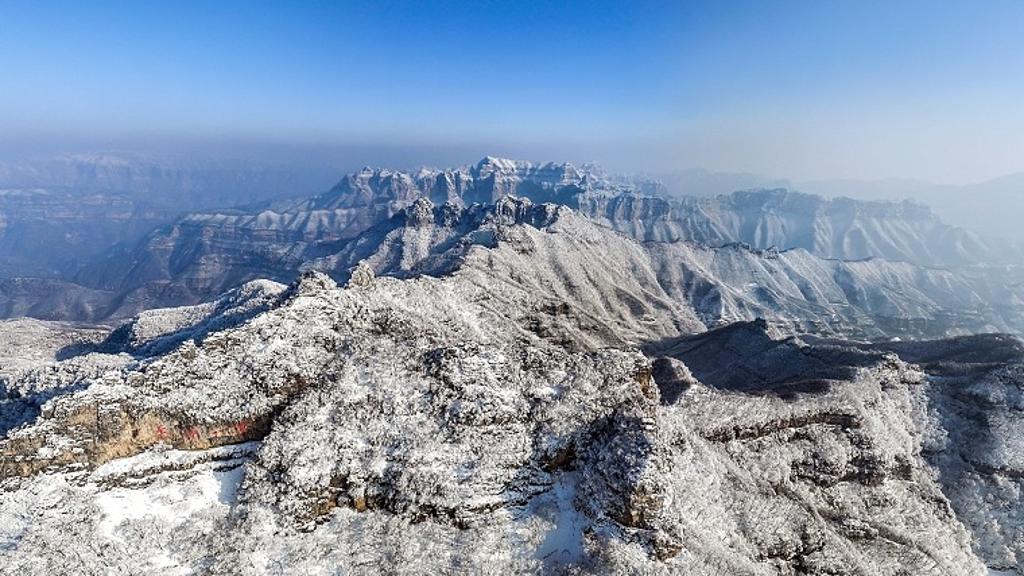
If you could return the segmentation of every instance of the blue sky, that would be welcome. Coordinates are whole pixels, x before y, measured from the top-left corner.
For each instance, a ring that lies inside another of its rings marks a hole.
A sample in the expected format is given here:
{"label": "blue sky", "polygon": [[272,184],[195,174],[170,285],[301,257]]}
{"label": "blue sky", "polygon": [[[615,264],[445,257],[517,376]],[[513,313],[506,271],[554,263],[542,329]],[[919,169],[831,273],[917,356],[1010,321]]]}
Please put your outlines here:
{"label": "blue sky", "polygon": [[0,2],[0,136],[8,147],[35,140],[81,142],[129,139],[134,142],[226,140],[292,143],[405,144],[429,148],[560,156],[574,161],[591,157],[628,169],[702,167],[801,178],[848,177],[913,177],[947,181],[978,179],[1024,169],[1024,1],[932,2],[727,1],[711,2],[388,2]]}

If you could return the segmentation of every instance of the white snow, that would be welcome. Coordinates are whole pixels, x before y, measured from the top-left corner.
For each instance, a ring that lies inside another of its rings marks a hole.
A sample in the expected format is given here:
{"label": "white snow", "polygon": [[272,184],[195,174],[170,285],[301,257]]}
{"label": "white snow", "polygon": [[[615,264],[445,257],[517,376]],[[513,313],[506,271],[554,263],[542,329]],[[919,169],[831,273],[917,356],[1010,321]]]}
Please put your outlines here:
{"label": "white snow", "polygon": [[152,486],[133,488],[115,488],[97,493],[95,501],[102,513],[99,530],[110,538],[119,539],[118,530],[124,523],[154,516],[172,525],[180,524],[199,511],[217,507],[228,509],[234,504],[236,491],[244,475],[244,468],[240,466],[226,470],[205,469],[184,481],[159,481]]}
{"label": "white snow", "polygon": [[563,564],[569,564],[580,560],[583,556],[582,532],[587,523],[585,518],[576,508],[573,501],[576,495],[577,483],[577,473],[565,473],[558,478],[552,488],[557,510],[553,528],[545,536],[543,541],[535,553],[537,557],[544,560],[554,560]]}

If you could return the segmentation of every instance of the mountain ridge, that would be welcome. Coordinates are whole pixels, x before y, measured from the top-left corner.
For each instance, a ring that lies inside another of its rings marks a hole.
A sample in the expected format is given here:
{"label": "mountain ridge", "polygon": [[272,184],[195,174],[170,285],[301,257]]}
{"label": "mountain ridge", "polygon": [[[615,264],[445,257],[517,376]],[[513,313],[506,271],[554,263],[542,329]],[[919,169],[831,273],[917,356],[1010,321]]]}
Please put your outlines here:
{"label": "mountain ridge", "polygon": [[[610,572],[775,574],[794,565],[846,575],[891,572],[911,562],[925,574],[982,574],[985,567],[1017,567],[1020,524],[995,512],[1020,502],[1002,483],[1020,484],[1014,431],[1020,424],[1011,392],[1021,384],[1024,343],[994,351],[985,336],[921,344],[916,349],[773,337],[766,322],[756,321],[689,336],[645,357],[615,333],[590,330],[587,310],[526,285],[511,284],[492,270],[471,266],[444,278],[376,278],[363,263],[344,287],[311,270],[290,286],[255,284],[210,305],[148,313],[123,327],[104,352],[86,352],[61,361],[41,359],[7,376],[1,407],[6,422],[0,444],[0,535],[21,534],[5,552],[7,565],[25,572],[74,571],[100,562],[116,573],[158,573],[170,568],[262,574],[282,562],[296,570],[328,565],[369,573],[380,562],[398,571],[470,565],[484,572]],[[594,230],[596,247],[609,233],[564,208],[552,208]],[[531,241],[512,228],[521,249],[538,249]],[[979,450],[964,454],[962,436],[972,438]],[[58,540],[70,554],[45,553]],[[927,369],[910,364],[899,355],[927,361]],[[425,554],[393,554],[412,546]]]}
{"label": "mountain ridge", "polygon": [[[488,234],[484,220],[508,195],[534,196],[572,209],[596,222],[644,242],[642,249],[658,260],[641,266],[657,272],[660,291],[668,288],[680,309],[692,309],[706,326],[761,316],[771,318],[788,331],[866,338],[957,335],[966,331],[1019,331],[1019,268],[983,264],[1001,261],[996,249],[963,231],[943,225],[927,208],[913,203],[889,204],[825,199],[785,190],[742,191],[713,198],[666,199],[652,194],[661,188],[659,182],[607,176],[595,167],[576,168],[570,164],[533,163],[488,157],[473,165],[452,169],[421,169],[411,172],[369,168],[346,176],[331,190],[310,198],[258,204],[253,208],[189,215],[149,235],[135,249],[81,269],[74,285],[48,287],[51,319],[100,319],[129,316],[148,307],[198,303],[259,277],[287,283],[314,263],[343,280],[349,266],[387,247],[378,245],[410,218],[430,219],[435,232],[391,244],[396,260],[375,270],[380,274],[450,273],[459,262],[458,243],[475,234]],[[30,294],[14,282],[4,295],[8,312],[39,314],[45,309],[26,305]],[[615,239],[625,254],[637,249]],[[735,251],[748,244],[754,252]],[[435,215],[436,205],[448,206]]]}

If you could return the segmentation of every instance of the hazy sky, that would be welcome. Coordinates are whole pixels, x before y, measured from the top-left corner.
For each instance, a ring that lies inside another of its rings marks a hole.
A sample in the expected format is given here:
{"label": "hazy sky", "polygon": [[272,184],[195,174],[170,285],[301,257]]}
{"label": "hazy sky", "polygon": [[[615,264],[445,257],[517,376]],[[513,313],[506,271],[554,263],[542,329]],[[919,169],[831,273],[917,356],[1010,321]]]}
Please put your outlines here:
{"label": "hazy sky", "polygon": [[346,152],[406,147],[413,160],[441,162],[457,155],[466,163],[487,152],[538,159],[599,160],[615,168],[657,170],[700,166],[715,170],[748,171],[798,179],[911,177],[946,182],[979,180],[1024,169],[1024,0],[957,1],[547,2],[329,2],[9,2],[0,0],[0,150],[42,145],[219,146],[245,149],[247,145],[344,146]]}

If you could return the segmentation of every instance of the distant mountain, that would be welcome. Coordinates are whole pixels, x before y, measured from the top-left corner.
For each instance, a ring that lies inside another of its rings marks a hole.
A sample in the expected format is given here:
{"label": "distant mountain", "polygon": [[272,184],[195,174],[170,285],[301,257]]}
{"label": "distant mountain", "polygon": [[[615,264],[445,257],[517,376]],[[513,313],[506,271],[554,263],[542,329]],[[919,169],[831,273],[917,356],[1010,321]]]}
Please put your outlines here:
{"label": "distant mountain", "polygon": [[909,179],[891,178],[874,180],[841,179],[816,180],[795,182],[786,187],[805,192],[823,196],[827,198],[849,197],[858,200],[899,201],[916,198],[920,201],[927,203],[920,193],[936,187],[935,183],[921,180]]}
{"label": "distant mountain", "polygon": [[1019,245],[1024,245],[1024,229],[1021,225],[1021,220],[1024,216],[1024,173],[1018,173],[976,184],[961,186],[941,186],[922,191],[917,194],[920,199],[935,206],[937,212],[950,222],[995,236],[1004,237],[1014,241]]}
{"label": "distant mountain", "polygon": [[485,274],[563,299],[596,319],[591,331],[628,335],[633,344],[655,340],[677,332],[687,333],[736,321],[763,318],[780,334],[810,333],[869,339],[932,337],[996,331],[1024,333],[1024,287],[990,271],[974,274],[876,258],[854,261],[821,258],[804,249],[762,250],[736,243],[716,247],[687,241],[641,243],[601,225],[566,207],[504,197],[493,204],[435,206],[425,197],[352,239],[317,242],[262,237],[259,252],[246,239],[229,246],[223,237],[216,242],[187,245],[175,241],[156,252],[147,244],[144,262],[177,264],[179,256],[186,265],[173,277],[174,268],[139,267],[126,273],[131,279],[153,272],[153,279],[105,292],[119,295],[106,306],[92,309],[122,316],[156,302],[187,304],[257,277],[288,281],[307,269],[322,270],[344,283],[359,266],[367,266],[379,275],[401,277]]}
{"label": "distant mountain", "polygon": [[718,197],[669,199],[631,194],[617,195],[581,195],[576,199],[580,211],[599,221],[642,240],[665,241],[688,240],[710,245],[740,242],[762,249],[776,247],[781,249],[802,248],[820,257],[850,260],[875,257],[930,266],[954,266],[1015,261],[1019,256],[1003,243],[982,239],[977,235],[944,223],[924,205],[908,202],[870,202],[840,198],[832,199],[780,189],[742,191]]}
{"label": "distant mountain", "polygon": [[712,197],[722,195],[730,194],[736,191],[754,189],[793,188],[793,184],[788,180],[749,173],[721,172],[697,168],[693,168],[655,175],[654,178],[662,182],[668,194],[673,197],[690,196]]}
{"label": "distant mountain", "polygon": [[318,245],[352,239],[367,229],[395,215],[421,197],[458,206],[492,202],[508,194],[569,205],[583,191],[611,195],[629,192],[652,194],[660,191],[658,182],[613,180],[568,164],[538,164],[487,157],[474,166],[442,170],[422,169],[414,173],[368,168],[347,176],[329,191],[312,198],[265,203],[252,209],[221,211],[190,214],[146,237],[134,250],[85,267],[73,280],[91,288],[124,292],[159,283],[176,283],[194,294],[193,299],[177,303],[192,303],[207,299],[245,281],[260,277],[287,281],[294,278],[296,269],[307,259],[320,253]]}
{"label": "distant mountain", "polygon": [[[344,281],[350,269],[365,259],[381,275],[445,274],[466,266],[467,250],[475,245],[492,246],[498,241],[492,222],[500,220],[508,197],[574,208],[591,228],[572,227],[586,238],[600,236],[596,223],[628,235],[602,235],[600,252],[585,257],[580,245],[558,248],[563,260],[594,258],[593,269],[629,271],[615,281],[648,311],[621,313],[622,326],[647,315],[661,323],[676,324],[685,316],[707,326],[764,316],[786,333],[810,332],[869,338],[954,335],[971,332],[1020,331],[1021,270],[1001,265],[1015,256],[1007,246],[987,242],[943,222],[921,204],[831,200],[785,190],[746,191],[710,198],[665,198],[663,183],[637,178],[612,178],[591,167],[577,168],[568,164],[536,164],[488,157],[473,166],[445,170],[423,169],[413,172],[368,168],[347,176],[332,189],[312,198],[267,202],[251,208],[192,213],[147,235],[134,249],[83,266],[68,297],[59,285],[45,290],[56,304],[50,318],[60,319],[121,317],[155,306],[195,304],[259,277],[289,283],[305,268],[321,269]],[[31,295],[13,288],[6,291],[6,310],[39,314],[40,306],[26,302]],[[555,289],[561,260],[537,289]],[[513,223],[547,229],[544,220],[517,220]],[[596,296],[609,288],[605,280],[592,294],[597,302],[617,299]],[[652,278],[643,287],[627,288],[639,277]],[[568,287],[562,296],[585,307]]]}
{"label": "distant mountain", "polygon": [[253,163],[211,162],[196,163],[178,159],[160,159],[103,155],[73,155],[0,165],[0,278],[25,277],[53,278],[67,281],[73,278],[81,265],[108,253],[119,254],[135,245],[157,226],[170,223],[187,212],[246,204],[289,195],[306,195],[320,188],[322,174],[303,175],[293,170]]}
{"label": "distant mountain", "polygon": [[[638,244],[563,207],[500,199],[484,229],[497,232],[497,247],[473,246],[465,253],[470,265],[445,278],[379,279],[361,265],[344,287],[313,271],[289,286],[254,282],[203,306],[149,311],[114,331],[94,353],[82,346],[96,337],[23,322],[0,324],[0,340],[41,352],[58,347],[65,357],[22,357],[16,366],[0,362],[0,528],[4,565],[26,573],[79,574],[112,565],[116,574],[338,572],[529,574],[862,574],[977,575],[991,568],[1020,570],[1024,464],[1020,456],[1024,343],[1001,334],[917,343],[870,344],[829,339],[773,337],[765,321],[738,323],[700,334],[666,334],[656,346],[632,347],[615,317],[630,312],[633,333],[666,324],[645,320],[651,276],[629,267]],[[407,241],[433,225],[409,212]],[[616,283],[631,275],[637,281],[616,294]]]}
{"label": "distant mountain", "polygon": [[94,260],[119,245],[127,247],[135,244],[155,227],[179,216],[178,211],[158,207],[145,200],[139,200],[120,193],[74,191],[62,188],[31,188],[27,189],[0,189],[0,278],[27,276],[50,278],[68,278],[73,276],[82,262]]}
{"label": "distant mountain", "polygon": [[974,235],[944,224],[923,205],[859,202],[846,199],[829,200],[783,190],[749,191],[711,198],[666,199],[660,181],[610,179],[597,172],[564,164],[532,164],[488,157],[473,166],[443,170],[423,169],[415,173],[369,168],[347,176],[328,192],[303,200],[268,203],[254,209],[191,214],[148,237],[131,253],[85,269],[75,280],[93,288],[122,291],[145,283],[188,278],[207,299],[245,280],[263,276],[283,280],[321,243],[347,240],[388,219],[420,197],[457,206],[492,202],[507,194],[570,206],[602,223],[644,241],[688,240],[710,245],[744,242],[755,248],[802,248],[824,258],[857,259],[876,257],[934,266],[1000,262],[1010,257],[1003,246],[986,242]]}
{"label": "distant mountain", "polygon": [[923,181],[899,179],[879,180],[838,180],[799,182],[793,185],[796,189],[829,197],[844,196],[861,200],[886,200],[899,201],[911,199],[928,205],[946,222],[984,236],[1010,240],[1019,245],[1024,243],[1024,230],[1019,224],[1020,217],[1024,212],[1024,173],[1017,173],[978,183],[965,185],[939,185]]}
{"label": "distant mountain", "polygon": [[[809,333],[869,339],[936,337],[985,332],[1024,332],[1024,285],[1014,286],[998,276],[968,274],[877,258],[853,261],[820,258],[803,249],[761,251],[739,243],[716,247],[686,241],[641,243],[600,226],[576,211],[549,205],[535,206],[525,200],[502,199],[493,208],[437,206],[422,198],[403,213],[371,229],[353,241],[341,244],[339,252],[312,260],[303,267],[324,271],[343,282],[357,265],[368,265],[378,274],[405,278],[414,276],[483,273],[502,276],[509,283],[525,283],[538,292],[554,295],[599,318],[615,312],[617,334],[635,334],[640,326],[674,326],[684,334],[695,318],[708,328],[763,317],[777,334]],[[633,338],[633,342],[655,339],[671,332],[662,329]]]}
{"label": "distant mountain", "polygon": [[283,196],[303,196],[323,187],[331,176],[329,169],[305,167],[301,170],[281,164],[252,161],[218,160],[197,160],[176,156],[125,154],[71,154],[0,163],[0,189],[36,189],[59,190],[79,195],[114,194],[132,198],[159,207],[172,207],[179,211],[199,210],[253,203]]}

